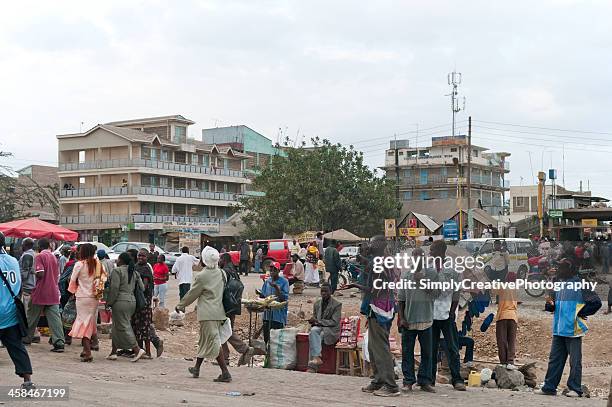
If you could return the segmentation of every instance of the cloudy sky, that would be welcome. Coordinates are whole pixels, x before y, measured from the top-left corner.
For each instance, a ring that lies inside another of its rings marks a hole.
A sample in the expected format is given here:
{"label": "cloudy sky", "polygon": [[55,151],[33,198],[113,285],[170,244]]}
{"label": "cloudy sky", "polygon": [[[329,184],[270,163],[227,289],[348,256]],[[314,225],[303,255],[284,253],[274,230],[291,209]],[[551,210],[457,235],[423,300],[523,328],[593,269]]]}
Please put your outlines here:
{"label": "cloudy sky", "polygon": [[0,15],[0,150],[14,153],[13,159],[3,161],[17,168],[33,163],[54,164],[58,160],[55,135],[83,130],[107,121],[179,113],[195,121],[189,135],[200,138],[202,128],[243,123],[275,140],[280,129],[292,138],[319,136],[336,142],[351,143],[363,151],[370,166],[382,165],[385,147],[394,134],[415,139],[415,128],[420,127],[420,145],[429,135],[449,135],[451,119],[447,73],[455,69],[464,75],[460,93],[467,98],[466,111],[458,114],[458,129],[464,132],[468,114],[474,119],[474,143],[512,153],[510,179],[513,184],[532,184],[534,172],[554,165],[562,176],[562,154],[565,150],[565,185],[577,189],[580,179],[596,193],[612,198],[609,163],[612,152],[612,76],[609,71],[612,64],[612,5],[605,1],[334,1],[121,1],[9,2]]}

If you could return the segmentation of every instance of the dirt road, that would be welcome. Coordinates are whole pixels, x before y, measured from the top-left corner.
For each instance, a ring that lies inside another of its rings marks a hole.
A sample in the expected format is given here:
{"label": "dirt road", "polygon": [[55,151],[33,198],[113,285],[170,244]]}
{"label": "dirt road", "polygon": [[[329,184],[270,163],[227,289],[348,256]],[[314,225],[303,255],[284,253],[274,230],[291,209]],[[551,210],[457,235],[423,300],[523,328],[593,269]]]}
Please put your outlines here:
{"label": "dirt road", "polygon": [[[80,345],[67,347],[65,354],[50,353],[48,344],[33,344],[29,349],[34,368],[34,381],[39,385],[66,385],[70,387],[70,400],[51,403],[39,401],[4,401],[5,406],[177,406],[181,405],[204,406],[233,405],[266,406],[281,405],[304,406],[350,406],[354,405],[377,406],[421,405],[436,406],[492,406],[502,404],[506,406],[542,406],[554,403],[559,406],[605,406],[606,402],[601,397],[608,386],[612,372],[612,354],[610,338],[612,334],[612,317],[599,314],[589,319],[591,330],[584,341],[583,383],[589,386],[600,398],[575,400],[560,396],[553,398],[535,395],[529,392],[517,392],[492,389],[469,388],[467,393],[455,392],[449,385],[437,384],[438,393],[433,395],[416,391],[411,395],[398,398],[382,399],[361,392],[360,387],[367,383],[368,379],[330,375],[316,375],[298,372],[233,366],[230,369],[235,381],[230,384],[216,384],[211,380],[218,375],[218,367],[204,364],[200,379],[192,379],[186,369],[194,363],[185,359],[194,356],[197,342],[196,322],[190,322],[184,327],[158,333],[165,341],[166,352],[161,358],[141,361],[134,364],[123,358],[114,362],[103,359],[110,351],[110,342],[107,336],[103,336],[100,352],[94,353],[95,361],[89,364],[79,362]],[[550,315],[541,312],[539,302],[534,301],[520,306],[518,362],[523,363],[534,360],[538,362],[538,383],[543,380],[550,341]],[[476,348],[476,359],[494,363],[496,359],[495,335],[493,327],[485,333],[475,332]],[[307,319],[312,308],[312,302],[318,295],[318,289],[307,289],[305,295],[290,297],[290,325],[299,325],[298,310],[306,311]],[[13,367],[5,351],[0,349],[0,385],[19,384],[18,378],[12,374]],[[341,299],[346,315],[358,314],[359,297],[346,291]],[[253,290],[261,285],[260,276],[254,275],[245,279],[245,295],[253,296]],[[172,309],[178,300],[176,281],[171,279],[167,307]],[[236,320],[239,327],[244,332],[248,315],[243,315]],[[230,391],[256,394],[252,396],[227,396]],[[480,325],[477,319],[473,326]]]}

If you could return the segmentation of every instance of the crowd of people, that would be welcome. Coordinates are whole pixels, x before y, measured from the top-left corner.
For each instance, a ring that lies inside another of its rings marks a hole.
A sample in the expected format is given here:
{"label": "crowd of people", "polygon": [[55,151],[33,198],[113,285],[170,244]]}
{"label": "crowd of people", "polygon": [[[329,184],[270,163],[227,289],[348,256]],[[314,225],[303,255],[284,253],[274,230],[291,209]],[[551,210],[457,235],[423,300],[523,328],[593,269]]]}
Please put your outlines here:
{"label": "crowd of people", "polygon": [[[51,352],[61,353],[73,339],[80,339],[83,350],[79,357],[82,362],[93,362],[93,352],[99,349],[97,334],[98,309],[101,302],[112,310],[112,349],[107,359],[116,361],[120,355],[130,357],[133,362],[153,358],[151,346],[155,347],[157,358],[163,353],[163,341],[157,336],[152,321],[153,305],[164,306],[170,272],[179,280],[179,302],[174,311],[183,313],[188,305],[196,303],[199,337],[196,364],[188,369],[192,377],[199,377],[203,359],[215,359],[221,371],[215,382],[232,382],[229,366],[229,344],[240,354],[239,366],[248,363],[256,351],[232,331],[236,316],[241,314],[241,300],[244,287],[239,276],[249,274],[251,249],[243,260],[241,247],[238,270],[229,253],[206,246],[197,260],[186,246],[170,271],[163,258],[155,252],[154,247],[121,253],[115,263],[90,243],[64,251],[59,259],[53,256],[48,239],[39,239],[36,244],[30,239],[23,239],[23,253],[18,261],[3,251],[0,255],[4,286],[11,288],[0,294],[0,339],[15,364],[15,373],[24,379],[23,388],[32,388],[32,368],[25,345],[40,341],[37,325],[43,314],[49,327]],[[308,372],[317,372],[323,364],[322,346],[335,344],[339,340],[342,308],[339,289],[358,288],[362,295],[360,310],[367,322],[369,360],[373,379],[362,390],[377,396],[390,397],[412,392],[415,386],[426,392],[435,393],[439,356],[446,357],[453,388],[458,391],[466,391],[461,372],[460,348],[466,348],[463,364],[472,365],[474,341],[465,334],[471,329],[471,320],[491,304],[497,303],[495,320],[499,365],[506,370],[515,370],[519,304],[516,290],[504,289],[487,292],[462,292],[449,289],[426,288],[418,283],[425,279],[434,282],[460,281],[460,274],[445,263],[447,245],[440,239],[429,244],[429,256],[435,259],[433,267],[415,260],[426,254],[417,247],[411,254],[416,269],[410,271],[384,267],[383,272],[374,272],[374,258],[395,255],[394,249],[384,237],[377,236],[360,246],[357,258],[356,282],[338,288],[338,274],[341,269],[338,242],[332,241],[325,250],[315,241],[292,252],[291,259],[282,271],[280,262],[271,262],[268,276],[257,293],[262,299],[272,296],[284,306],[264,311],[263,334],[265,344],[270,341],[270,331],[287,326],[290,284],[296,288],[301,283],[319,285],[321,295],[314,303],[310,320]],[[546,299],[546,310],[553,312],[553,336],[546,378],[539,394],[555,395],[567,358],[570,362],[567,396],[580,397],[583,391],[581,381],[581,357],[582,337],[589,331],[584,320],[602,307],[599,297],[590,290],[577,291],[565,288]],[[558,253],[558,280],[570,282],[577,281],[581,264],[576,248],[552,245],[545,253]],[[509,271],[509,261],[500,241],[495,240],[488,279],[512,282],[518,275]],[[398,386],[389,339],[394,321],[401,335],[403,380]],[[374,281],[397,282],[401,279],[416,281],[415,287],[396,291]],[[24,304],[28,326],[20,326],[19,302]],[[417,339],[420,347],[420,364],[415,373],[415,347]],[[193,277],[193,268],[198,264],[204,268]],[[4,236],[0,235],[0,246],[4,248]],[[484,322],[492,324],[492,316]]]}

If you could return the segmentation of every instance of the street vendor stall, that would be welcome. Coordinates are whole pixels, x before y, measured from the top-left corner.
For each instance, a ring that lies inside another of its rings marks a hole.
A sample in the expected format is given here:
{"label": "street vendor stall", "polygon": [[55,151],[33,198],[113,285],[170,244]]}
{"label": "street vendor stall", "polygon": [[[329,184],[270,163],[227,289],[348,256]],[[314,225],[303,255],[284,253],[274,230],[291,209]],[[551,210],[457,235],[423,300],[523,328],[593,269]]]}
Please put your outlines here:
{"label": "street vendor stall", "polygon": [[23,238],[28,237],[34,239],[47,238],[62,241],[74,241],[78,240],[78,232],[73,231],[64,227],[46,222],[36,218],[28,218],[4,223],[0,224],[0,230],[6,237]]}
{"label": "street vendor stall", "polygon": [[339,229],[334,231],[323,234],[324,239],[334,239],[334,240],[348,243],[349,242],[353,243],[354,242],[360,242],[364,239],[344,229]]}
{"label": "street vendor stall", "polygon": [[[247,299],[242,298],[242,303],[249,313],[249,323],[248,336],[249,346],[254,347],[254,341],[259,335],[263,326],[258,329],[258,321],[261,320],[263,325],[263,316],[259,318],[259,314],[269,310],[278,309],[287,305],[287,301],[280,302],[276,301],[276,296],[271,295],[265,298]],[[266,346],[266,361],[263,366],[266,367],[269,356],[269,342]],[[253,367],[253,356],[249,362],[249,366]]]}

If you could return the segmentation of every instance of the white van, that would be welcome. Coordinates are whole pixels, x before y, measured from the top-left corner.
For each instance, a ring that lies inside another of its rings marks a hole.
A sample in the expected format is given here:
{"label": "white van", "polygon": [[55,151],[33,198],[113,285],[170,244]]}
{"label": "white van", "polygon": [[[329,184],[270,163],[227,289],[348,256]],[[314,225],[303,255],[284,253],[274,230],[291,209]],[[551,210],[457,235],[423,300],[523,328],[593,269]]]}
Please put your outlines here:
{"label": "white van", "polygon": [[532,240],[520,238],[475,238],[473,239],[465,239],[458,242],[457,246],[462,248],[473,254],[482,256],[486,268],[488,261],[492,258],[493,246],[495,240],[499,240],[508,252],[510,260],[509,272],[517,273],[518,278],[523,278],[529,269],[528,260],[528,252],[534,249]]}

